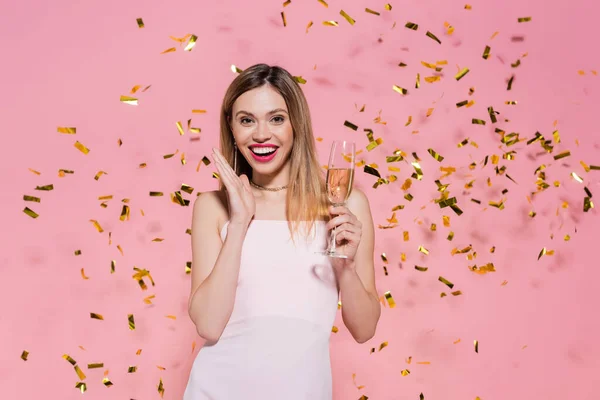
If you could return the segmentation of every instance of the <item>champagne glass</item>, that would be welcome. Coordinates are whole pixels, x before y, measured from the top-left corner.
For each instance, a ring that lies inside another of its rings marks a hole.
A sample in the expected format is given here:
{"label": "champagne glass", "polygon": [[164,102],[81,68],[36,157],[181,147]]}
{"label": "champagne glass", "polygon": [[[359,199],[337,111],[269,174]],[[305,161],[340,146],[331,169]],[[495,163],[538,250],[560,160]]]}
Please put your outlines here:
{"label": "champagne glass", "polygon": [[[334,206],[338,206],[345,205],[352,189],[355,159],[355,142],[343,141],[338,140],[333,142],[331,147],[327,172],[326,185],[327,196],[330,203]],[[328,248],[324,251],[316,252],[319,254],[337,258],[348,258],[345,254],[339,252],[336,246],[336,228],[334,227],[331,231]]]}

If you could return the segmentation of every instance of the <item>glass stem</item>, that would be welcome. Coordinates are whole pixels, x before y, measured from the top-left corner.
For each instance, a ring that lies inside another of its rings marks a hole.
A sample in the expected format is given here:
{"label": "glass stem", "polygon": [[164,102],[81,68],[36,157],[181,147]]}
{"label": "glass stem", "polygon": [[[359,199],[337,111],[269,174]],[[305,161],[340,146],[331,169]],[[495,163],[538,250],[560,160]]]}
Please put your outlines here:
{"label": "glass stem", "polygon": [[335,225],[332,231],[330,243],[330,252],[332,252],[332,253],[336,251],[336,228]]}

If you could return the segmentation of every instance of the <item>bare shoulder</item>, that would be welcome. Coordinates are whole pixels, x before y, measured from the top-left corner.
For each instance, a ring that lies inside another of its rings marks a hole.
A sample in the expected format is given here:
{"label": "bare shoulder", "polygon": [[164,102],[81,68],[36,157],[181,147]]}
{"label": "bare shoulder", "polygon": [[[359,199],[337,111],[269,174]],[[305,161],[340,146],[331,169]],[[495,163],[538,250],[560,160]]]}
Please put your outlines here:
{"label": "bare shoulder", "polygon": [[370,207],[369,203],[368,198],[364,192],[360,189],[356,187],[353,187],[350,195],[347,201],[347,205],[350,210],[358,216],[359,214],[364,215],[370,215]]}
{"label": "bare shoulder", "polygon": [[193,207],[193,218],[199,222],[213,224],[215,228],[218,232],[228,219],[227,202],[226,194],[223,191],[217,190],[204,192],[195,199]]}

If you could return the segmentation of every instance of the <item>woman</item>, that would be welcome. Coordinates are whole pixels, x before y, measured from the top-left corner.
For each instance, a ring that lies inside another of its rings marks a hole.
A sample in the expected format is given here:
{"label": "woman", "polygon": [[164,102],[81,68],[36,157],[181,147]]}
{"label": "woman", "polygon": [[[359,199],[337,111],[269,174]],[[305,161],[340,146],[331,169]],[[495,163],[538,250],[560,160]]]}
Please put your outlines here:
{"label": "woman", "polygon": [[[220,151],[213,149],[213,157],[221,182],[220,190],[204,193],[196,199],[193,207],[192,238],[193,267],[189,313],[199,335],[207,341],[194,362],[183,400],[275,399],[296,400],[324,400],[332,398],[329,340],[341,292],[343,322],[356,341],[362,344],[374,335],[380,311],[373,270],[374,229],[368,201],[365,194],[354,188],[345,207],[329,207],[326,198],[323,172],[317,159],[308,105],[302,91],[291,75],[280,67],[260,64],[248,68],[236,77],[226,92],[222,105],[220,121]],[[348,259],[334,259],[314,253],[326,247],[329,229],[337,228],[337,239]]]}

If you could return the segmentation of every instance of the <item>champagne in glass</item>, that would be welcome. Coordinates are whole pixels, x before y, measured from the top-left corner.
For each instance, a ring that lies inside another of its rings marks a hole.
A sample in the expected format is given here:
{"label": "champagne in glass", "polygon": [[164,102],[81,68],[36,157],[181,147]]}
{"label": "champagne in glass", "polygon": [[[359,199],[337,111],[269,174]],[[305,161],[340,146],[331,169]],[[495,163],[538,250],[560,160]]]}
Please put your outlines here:
{"label": "champagne in glass", "polygon": [[[326,184],[327,197],[330,203],[335,206],[345,205],[352,189],[354,170],[355,150],[355,146],[354,142],[344,141],[334,141],[331,148],[327,173]],[[328,248],[324,251],[317,253],[337,258],[348,258],[345,254],[339,252],[336,248],[336,230],[334,226],[331,233]]]}

